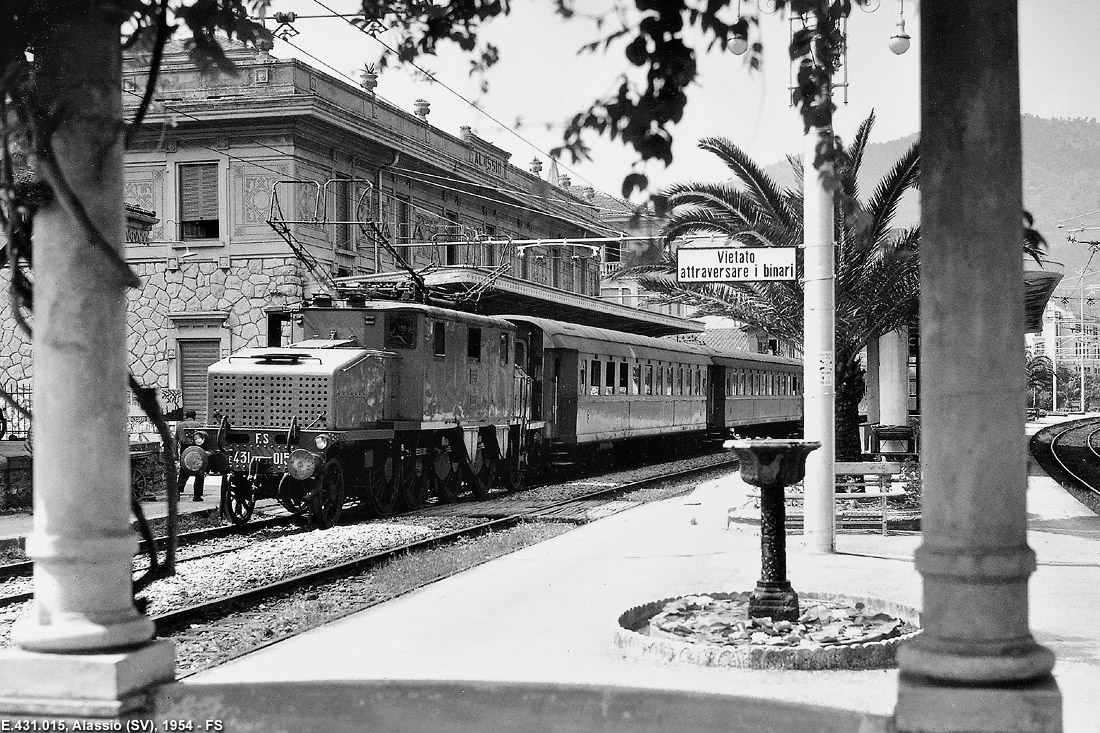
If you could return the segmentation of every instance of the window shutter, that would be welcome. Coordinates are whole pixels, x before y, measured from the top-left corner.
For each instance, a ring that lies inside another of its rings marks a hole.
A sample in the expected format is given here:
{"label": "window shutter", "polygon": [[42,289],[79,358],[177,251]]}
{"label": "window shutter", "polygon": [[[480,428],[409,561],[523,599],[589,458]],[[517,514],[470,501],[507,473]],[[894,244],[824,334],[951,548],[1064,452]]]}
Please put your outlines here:
{"label": "window shutter", "polygon": [[180,171],[180,198],[181,206],[180,217],[182,221],[218,220],[218,168],[217,164],[181,166]]}

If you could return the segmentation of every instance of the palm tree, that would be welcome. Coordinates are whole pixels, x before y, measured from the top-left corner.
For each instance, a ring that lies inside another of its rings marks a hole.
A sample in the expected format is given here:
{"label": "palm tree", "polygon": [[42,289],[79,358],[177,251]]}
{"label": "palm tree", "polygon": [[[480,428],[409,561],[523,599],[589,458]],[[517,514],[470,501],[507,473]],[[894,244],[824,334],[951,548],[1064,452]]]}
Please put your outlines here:
{"label": "palm tree", "polygon": [[[838,460],[858,460],[860,453],[858,405],[865,391],[865,373],[859,354],[868,342],[908,324],[917,314],[919,301],[918,227],[898,231],[889,227],[904,191],[918,186],[919,152],[915,143],[894,165],[866,201],[860,201],[857,176],[874,122],[873,111],[858,129],[851,144],[839,153],[836,168],[836,332],[835,336],[836,450]],[[700,147],[718,155],[737,180],[719,183],[689,182],[675,185],[665,192],[673,212],[663,233],[665,256],[660,264],[625,269],[620,276],[633,276],[661,302],[684,304],[695,308],[698,315],[722,315],[794,344],[803,341],[803,292],[800,281],[679,284],[675,278],[675,254],[670,244],[678,236],[697,233],[719,234],[750,247],[793,247],[803,244],[803,190],[782,188],[733,143],[720,137],[701,140]],[[788,157],[798,181],[803,181],[802,161]],[[802,259],[798,257],[798,277],[802,277]]]}
{"label": "palm tree", "polygon": [[1032,407],[1036,406],[1035,401],[1036,395],[1049,385],[1054,375],[1054,367],[1051,359],[1043,354],[1036,354],[1028,353],[1026,362],[1027,384],[1032,400]]}

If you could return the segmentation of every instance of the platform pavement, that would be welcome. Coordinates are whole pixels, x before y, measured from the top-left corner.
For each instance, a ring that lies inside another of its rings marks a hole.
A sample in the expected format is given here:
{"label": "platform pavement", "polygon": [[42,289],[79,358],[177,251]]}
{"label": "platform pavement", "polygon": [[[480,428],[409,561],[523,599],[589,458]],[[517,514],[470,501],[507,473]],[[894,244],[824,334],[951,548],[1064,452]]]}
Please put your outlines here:
{"label": "platform pavement", "polygon": [[[373,688],[386,681],[473,681],[597,685],[720,694],[831,707],[861,713],[860,731],[885,730],[897,696],[897,670],[813,672],[724,669],[638,659],[615,648],[617,617],[629,608],[651,601],[694,593],[751,590],[760,572],[759,534],[755,527],[726,526],[726,509],[749,489],[733,474],[699,486],[690,496],[645,505],[593,523],[441,581],[384,604],[263,649],[164,689],[160,701],[201,700],[204,694],[246,701],[248,689],[307,690],[313,682],[340,680]],[[1100,679],[1100,626],[1095,622],[1100,597],[1100,519],[1039,470],[1031,470],[1028,485],[1029,541],[1039,558],[1030,586],[1030,619],[1034,637],[1057,654],[1055,674],[1063,696],[1065,732],[1098,731],[1100,703],[1095,680]],[[795,589],[876,598],[914,607],[921,606],[921,583],[911,558],[921,539],[917,533],[893,535],[840,533],[835,554],[811,554],[801,549],[799,535],[789,536],[788,574]],[[335,720],[338,710],[317,710]]]}

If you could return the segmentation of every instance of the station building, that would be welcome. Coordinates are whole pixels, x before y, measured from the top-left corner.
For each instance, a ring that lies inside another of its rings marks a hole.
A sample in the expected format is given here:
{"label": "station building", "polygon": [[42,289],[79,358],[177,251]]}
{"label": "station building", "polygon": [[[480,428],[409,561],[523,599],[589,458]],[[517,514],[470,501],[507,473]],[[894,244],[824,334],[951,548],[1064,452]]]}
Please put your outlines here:
{"label": "station building", "polygon": [[[401,110],[366,89],[327,75],[297,60],[280,60],[240,45],[225,45],[238,74],[200,73],[181,44],[170,44],[165,52],[153,102],[126,153],[125,194],[131,221],[125,256],[144,286],[130,293],[129,328],[130,369],[139,382],[159,388],[166,409],[205,411],[206,367],[241,347],[287,343],[298,339],[291,307],[311,297],[359,281],[372,288],[408,284],[408,269],[415,270],[433,290],[484,312],[509,313],[540,303],[546,315],[657,335],[699,331],[702,327],[677,315],[601,299],[601,262],[605,244],[630,232],[602,215],[600,207],[557,174],[543,178],[539,159],[523,169],[511,164],[511,154],[464,128],[453,136],[429,124],[430,103],[418,99],[412,111]],[[28,388],[32,372],[29,339],[11,327],[0,338],[0,369],[10,389]],[[123,100],[132,119],[148,78],[147,59],[130,55],[123,66]],[[3,299],[0,322],[12,323],[8,302]]]}

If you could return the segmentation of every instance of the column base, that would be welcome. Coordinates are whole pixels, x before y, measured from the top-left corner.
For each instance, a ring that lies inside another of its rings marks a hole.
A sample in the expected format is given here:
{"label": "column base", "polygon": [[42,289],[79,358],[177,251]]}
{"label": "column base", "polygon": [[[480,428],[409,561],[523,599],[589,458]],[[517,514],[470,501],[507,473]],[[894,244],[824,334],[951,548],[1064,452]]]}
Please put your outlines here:
{"label": "column base", "polygon": [[124,714],[144,707],[150,690],[154,685],[172,682],[175,676],[175,645],[169,640],[156,640],[142,646],[108,653],[84,654],[43,653],[12,649],[0,653],[0,712],[9,714],[108,717]]}
{"label": "column base", "polygon": [[898,701],[895,711],[895,730],[899,733],[941,733],[947,731],[965,731],[969,733],[1062,733],[1062,696],[1054,678],[1050,675],[1030,682],[994,687],[962,686],[918,676],[902,674],[899,679]]}
{"label": "column base", "polygon": [[800,614],[798,595],[792,588],[789,583],[765,583],[761,581],[757,585],[750,597],[748,608],[748,616],[752,618],[769,617],[776,621],[782,620],[791,621],[796,621]]}

